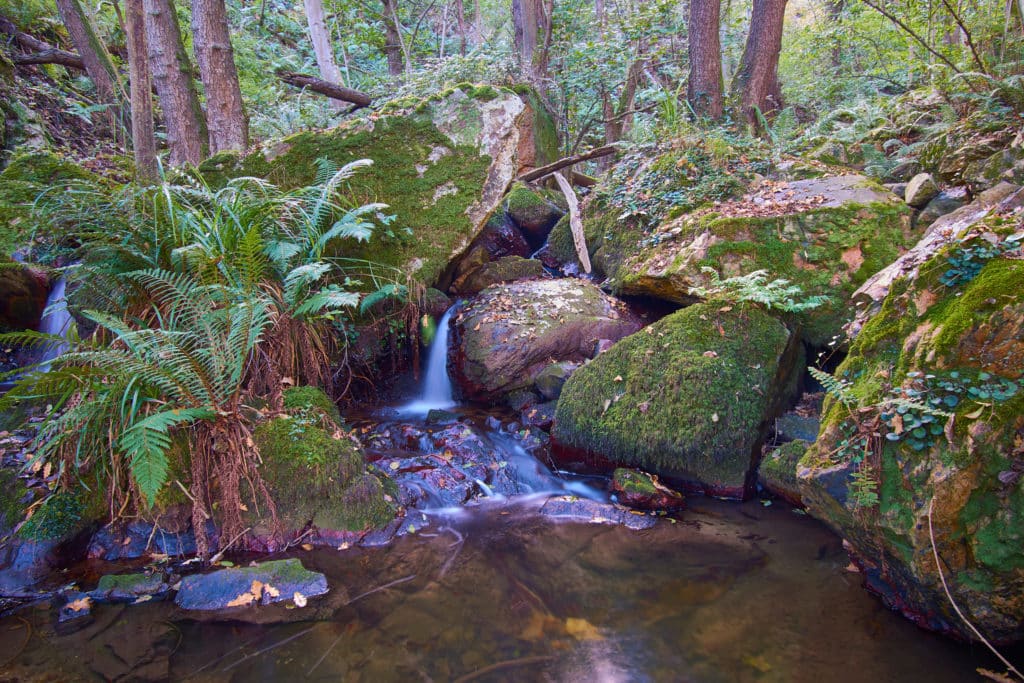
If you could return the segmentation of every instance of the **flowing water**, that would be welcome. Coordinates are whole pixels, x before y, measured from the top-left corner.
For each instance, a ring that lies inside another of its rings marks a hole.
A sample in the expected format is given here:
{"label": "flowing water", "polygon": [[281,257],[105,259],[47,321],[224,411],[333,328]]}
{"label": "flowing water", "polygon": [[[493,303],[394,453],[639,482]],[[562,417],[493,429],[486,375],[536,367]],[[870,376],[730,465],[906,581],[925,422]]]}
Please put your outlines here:
{"label": "flowing water", "polygon": [[[863,590],[859,574],[851,572],[839,538],[815,521],[780,504],[734,503],[696,497],[678,519],[663,517],[647,530],[556,520],[539,511],[548,495],[566,493],[604,503],[608,500],[599,483],[553,471],[530,453],[543,453],[542,442],[505,417],[454,407],[444,361],[450,310],[431,350],[422,398],[391,412],[352,423],[364,434],[369,458],[394,477],[419,524],[386,546],[295,551],[306,567],[326,574],[331,590],[304,609],[251,608],[233,621],[202,621],[167,602],[95,606],[88,624],[71,633],[56,628],[53,607],[41,603],[0,620],[0,680],[345,681],[375,683],[415,681],[758,682],[961,681],[974,679],[976,666],[998,669],[984,650],[952,642],[919,629]],[[125,566],[88,563],[63,576],[88,591],[102,574],[131,571]],[[422,417],[437,408],[455,408],[451,413]]]}
{"label": "flowing water", "polygon": [[[66,287],[66,278],[62,275],[54,283],[48,296],[44,313],[39,326],[39,331],[43,333],[62,337],[66,337],[72,322],[72,317],[68,309],[65,297]],[[39,370],[45,373],[49,368],[50,362],[62,353],[67,350],[68,346],[66,342],[54,342],[40,349],[38,358]]]}
{"label": "flowing water", "polygon": [[428,350],[428,356],[421,394],[419,398],[399,408],[401,414],[411,416],[425,416],[432,410],[444,410],[455,406],[452,384],[448,375],[447,364],[448,341],[450,330],[450,321],[459,304],[457,304],[448,309],[438,323],[436,335]]}

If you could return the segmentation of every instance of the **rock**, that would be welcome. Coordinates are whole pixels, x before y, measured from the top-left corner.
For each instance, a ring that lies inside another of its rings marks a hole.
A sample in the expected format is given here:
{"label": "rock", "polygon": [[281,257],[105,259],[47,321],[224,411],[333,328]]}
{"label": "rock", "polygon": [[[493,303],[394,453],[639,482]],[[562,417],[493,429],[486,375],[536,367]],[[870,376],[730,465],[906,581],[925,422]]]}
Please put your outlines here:
{"label": "rock", "polygon": [[939,195],[940,189],[930,173],[919,173],[910,180],[905,191],[904,198],[906,203],[911,206],[917,208],[923,208],[933,199]]}
{"label": "rock", "polygon": [[101,577],[96,588],[88,594],[93,600],[104,602],[135,602],[140,600],[161,599],[170,591],[163,574],[154,572],[150,574],[142,573],[133,574],[105,575]]}
{"label": "rock", "polygon": [[553,227],[567,212],[563,207],[564,201],[560,195],[542,190],[535,190],[522,183],[515,183],[507,194],[503,203],[504,210],[509,219],[517,226],[534,249],[543,245]]}
{"label": "rock", "polygon": [[[108,561],[113,561],[139,558],[151,554],[162,554],[171,557],[194,555],[197,551],[194,532],[189,528],[172,531],[162,527],[154,528],[154,524],[143,520],[134,520],[125,524],[108,525],[97,531],[90,540],[87,552],[88,557]],[[208,538],[218,539],[217,529],[210,522],[207,526]],[[165,515],[160,515],[161,524],[165,524]]]}
{"label": "rock", "polygon": [[27,265],[18,265],[5,256],[0,255],[0,332],[9,331],[33,330],[37,329],[45,307],[49,290],[48,277],[42,271]]}
{"label": "rock", "polygon": [[396,218],[391,230],[377,229],[366,243],[345,242],[344,256],[395,266],[427,286],[435,284],[453,259],[462,254],[503,200],[504,190],[521,171],[555,161],[557,138],[552,120],[540,107],[537,96],[529,91],[521,95],[509,89],[464,84],[425,99],[407,98],[370,117],[353,119],[329,130],[301,132],[281,140],[265,142],[259,150],[243,157],[231,152],[220,153],[200,165],[200,173],[215,187],[236,176],[260,176],[287,188],[307,185],[316,178],[318,159],[326,159],[338,166],[369,157],[375,164],[358,172],[345,183],[349,197],[356,202],[385,201]]}
{"label": "rock", "polygon": [[846,328],[851,337],[856,335],[868,317],[877,312],[895,280],[901,277],[916,278],[920,267],[940,250],[950,245],[958,235],[988,216],[995,209],[1000,212],[1006,212],[1024,204],[1024,193],[1020,187],[1003,182],[977,196],[974,202],[940,218],[933,223],[922,238],[907,252],[866,280],[850,297],[858,306],[854,318]]}
{"label": "rock", "polygon": [[800,345],[784,325],[752,304],[724,307],[700,303],[670,315],[622,341],[575,372],[566,383],[559,400],[552,434],[556,457],[563,462],[594,456],[617,465],[633,466],[712,495],[742,498],[752,491],[761,444],[787,393]]}
{"label": "rock", "polygon": [[883,184],[884,187],[894,194],[899,197],[904,197],[906,192],[907,184],[906,182],[901,182],[897,183],[887,183]]}
{"label": "rock", "polygon": [[496,261],[485,263],[457,279],[452,285],[451,292],[463,295],[475,294],[491,286],[502,283],[531,278],[542,278],[545,274],[543,265],[539,260],[527,259],[517,256],[505,256]]}
{"label": "rock", "polygon": [[301,598],[297,600],[296,593],[307,599],[326,594],[329,589],[325,575],[305,569],[300,560],[294,558],[266,562],[247,567],[221,569],[211,573],[190,575],[183,578],[175,600],[177,606],[186,610],[220,610],[265,605],[287,601],[302,602]]}
{"label": "rock", "polygon": [[780,416],[775,420],[774,427],[777,438],[785,441],[800,440],[812,443],[817,437],[820,426],[819,417],[803,416],[790,411]]}
{"label": "rock", "polygon": [[[287,542],[311,525],[319,532],[336,531],[357,532],[386,525],[394,516],[396,509],[386,501],[382,483],[366,471],[362,451],[349,437],[339,432],[332,435],[320,426],[298,416],[285,415],[259,424],[254,433],[254,440],[259,448],[263,463],[261,473],[277,506],[277,515]],[[266,528],[269,520],[255,518],[255,512],[250,512],[250,522],[257,530],[264,550],[273,550],[278,545],[273,539],[273,529]],[[257,501],[247,501],[250,511],[261,509]]]}
{"label": "rock", "polygon": [[636,470],[624,468],[618,468],[613,472],[611,484],[611,492],[621,504],[638,509],[652,511],[670,511],[681,510],[685,508],[685,499],[680,493],[665,486],[659,481],[657,476]]}
{"label": "rock", "polygon": [[421,310],[424,314],[439,318],[451,307],[452,301],[445,293],[433,288],[428,288],[425,293],[421,306]]}
{"label": "rock", "polygon": [[448,270],[447,277],[442,277],[437,285],[447,290],[454,281],[464,280],[472,273],[487,263],[508,256],[528,257],[532,249],[519,229],[499,210],[490,216],[483,229]]}
{"label": "rock", "polygon": [[495,401],[511,398],[516,391],[531,391],[537,376],[554,361],[582,362],[591,355],[598,339],[620,339],[640,328],[624,305],[608,296],[594,285],[584,281],[562,279],[523,281],[487,288],[461,310],[453,326],[453,342],[449,355],[449,367],[452,378],[466,398],[477,401]]}
{"label": "rock", "polygon": [[560,395],[565,382],[581,364],[564,360],[563,362],[553,363],[545,368],[537,375],[534,383],[537,390],[543,398],[549,401],[555,401]]}
{"label": "rock", "polygon": [[[793,317],[801,324],[801,336],[813,346],[825,346],[840,332],[850,313],[847,298],[861,282],[900,255],[911,242],[909,212],[899,199],[863,176],[849,175],[782,183],[768,183],[740,200],[667,220],[649,234],[616,220],[617,216],[592,217],[587,223],[587,238],[596,267],[609,278],[609,283],[616,294],[649,297],[686,305],[697,301],[690,288],[708,285],[710,277],[702,268],[713,268],[722,279],[766,269],[769,280],[783,278],[800,287],[805,295],[827,295],[828,303]],[[549,241],[556,242],[558,227]]]}
{"label": "rock", "polygon": [[549,431],[553,423],[557,402],[553,400],[551,401],[531,406],[524,410],[522,414],[521,420],[524,426],[529,427],[533,427],[545,431]]}
{"label": "rock", "polygon": [[[937,222],[933,230],[959,227],[958,231],[918,252],[918,259],[892,279],[879,310],[864,323],[836,375],[847,379],[852,408],[831,400],[824,413],[822,433],[801,460],[798,475],[801,494],[809,512],[847,539],[870,587],[889,604],[925,627],[974,639],[944,594],[943,576],[966,619],[993,641],[1024,640],[1024,329],[1024,260],[1020,260],[1021,236],[1019,219],[1006,220],[997,207],[978,216],[979,206],[971,205]],[[932,537],[942,566],[943,577],[937,573]],[[867,433],[868,456],[858,435]],[[895,398],[909,399],[912,404],[893,404]]]}
{"label": "rock", "polygon": [[337,406],[331,398],[320,388],[309,386],[296,386],[286,388],[282,393],[282,402],[285,410],[292,413],[317,414],[329,420],[336,425],[342,425],[341,416]]}
{"label": "rock", "polygon": [[848,165],[850,162],[846,147],[840,142],[832,140],[824,143],[809,153],[808,158],[832,165]]}
{"label": "rock", "polygon": [[[912,178],[920,172],[921,167],[920,162],[913,160],[906,160],[899,163],[889,171],[886,177],[886,181],[897,183],[907,183]],[[903,193],[896,193],[903,197]]]}
{"label": "rock", "polygon": [[87,594],[77,591],[69,591],[63,595],[64,603],[58,610],[57,621],[60,633],[65,635],[73,631],[86,626],[93,622],[92,607],[92,600]]}
{"label": "rock", "polygon": [[540,510],[540,514],[556,520],[595,524],[618,525],[634,530],[642,530],[654,527],[657,523],[657,519],[651,516],[634,512],[617,507],[611,504],[570,496],[555,496],[547,500]]}
{"label": "rock", "polygon": [[764,455],[759,466],[758,475],[758,483],[762,489],[796,507],[803,507],[797,476],[797,470],[798,464],[810,445],[808,441],[797,439],[784,444]]}
{"label": "rock", "polygon": [[957,188],[941,192],[926,205],[916,219],[916,226],[926,228],[939,218],[952,212],[967,204],[967,197],[965,188]]}

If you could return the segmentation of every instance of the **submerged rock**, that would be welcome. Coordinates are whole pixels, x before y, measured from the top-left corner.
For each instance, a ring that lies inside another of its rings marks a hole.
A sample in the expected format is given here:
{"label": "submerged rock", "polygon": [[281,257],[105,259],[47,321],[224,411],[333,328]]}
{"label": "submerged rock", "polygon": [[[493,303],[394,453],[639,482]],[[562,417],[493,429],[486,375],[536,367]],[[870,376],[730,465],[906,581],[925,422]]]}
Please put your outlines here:
{"label": "submerged rock", "polygon": [[266,562],[249,567],[220,569],[211,573],[190,575],[183,578],[175,600],[176,605],[185,610],[220,610],[272,604],[291,600],[299,607],[306,599],[326,594],[329,590],[326,578],[323,574],[305,569],[300,560],[293,558]]}
{"label": "submerged rock", "polygon": [[[1024,236],[1019,212],[992,210],[979,219],[974,206],[957,211],[975,219],[957,232],[914,249],[886,282],[886,293],[877,313],[867,319],[835,375],[847,384],[841,391],[849,405],[831,399],[826,405],[821,435],[800,462],[799,483],[807,510],[847,539],[870,587],[890,605],[926,627],[974,639],[944,593],[943,578],[965,617],[993,641],[1024,640],[1024,289],[1024,260],[1020,249]],[[937,570],[934,552],[940,557],[942,574]]]}
{"label": "submerged rock", "polygon": [[640,327],[623,304],[605,294],[593,284],[583,281],[562,279],[524,281],[486,289],[461,310],[453,326],[454,340],[449,357],[449,366],[452,378],[466,398],[477,401],[501,401],[519,392],[534,392],[534,382],[552,362],[568,361],[579,363],[593,356],[598,340],[617,340],[636,331]]}
{"label": "submerged rock", "polygon": [[758,472],[758,484],[770,494],[784,500],[790,504],[799,507],[803,506],[797,475],[798,464],[810,445],[808,441],[798,439],[786,443],[765,454],[760,462]]}
{"label": "submerged rock", "polygon": [[701,303],[673,314],[625,339],[574,373],[566,383],[558,403],[552,435],[557,457],[565,461],[595,456],[615,465],[632,465],[714,495],[742,498],[753,490],[756,463],[765,434],[786,396],[800,344],[784,325],[754,305],[726,307]]}
{"label": "submerged rock", "polygon": [[570,496],[556,496],[548,499],[540,509],[542,515],[555,519],[580,523],[619,525],[634,530],[652,529],[657,523],[657,519],[652,516],[618,507],[612,504]]}

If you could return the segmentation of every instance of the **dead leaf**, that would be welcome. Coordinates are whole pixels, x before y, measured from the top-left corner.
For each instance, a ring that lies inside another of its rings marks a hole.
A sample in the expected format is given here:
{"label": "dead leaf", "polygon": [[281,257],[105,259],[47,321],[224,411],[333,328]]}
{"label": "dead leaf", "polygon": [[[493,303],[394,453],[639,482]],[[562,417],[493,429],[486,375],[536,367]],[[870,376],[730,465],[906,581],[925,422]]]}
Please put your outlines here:
{"label": "dead leaf", "polygon": [[308,543],[305,543],[300,546],[303,550],[308,551],[314,550],[313,549],[313,545]]}
{"label": "dead leaf", "polygon": [[711,358],[717,358],[718,356],[717,352],[713,351],[714,350],[711,350],[707,351],[702,354],[704,357]]}
{"label": "dead leaf", "polygon": [[308,602],[307,598],[300,592],[296,591],[293,595],[293,601],[296,607],[305,607]]}
{"label": "dead leaf", "polygon": [[250,592],[256,602],[260,601],[263,593],[264,585],[261,581],[257,580],[253,580],[251,585]]}
{"label": "dead leaf", "polygon": [[276,598],[280,596],[280,591],[276,588],[269,584],[264,585],[264,594],[272,598]]}
{"label": "dead leaf", "polygon": [[85,611],[89,610],[92,604],[92,599],[87,596],[67,602],[66,608],[76,612]]}
{"label": "dead leaf", "polygon": [[243,607],[251,605],[256,600],[253,594],[249,592],[244,592],[232,600],[227,603],[226,607]]}
{"label": "dead leaf", "polygon": [[617,382],[621,382],[623,381],[623,377],[621,375],[617,375],[614,379],[613,381]]}
{"label": "dead leaf", "polygon": [[603,636],[599,633],[597,628],[588,621],[584,619],[571,617],[566,619],[566,632],[571,636],[577,640],[583,641],[592,640],[603,640]]}

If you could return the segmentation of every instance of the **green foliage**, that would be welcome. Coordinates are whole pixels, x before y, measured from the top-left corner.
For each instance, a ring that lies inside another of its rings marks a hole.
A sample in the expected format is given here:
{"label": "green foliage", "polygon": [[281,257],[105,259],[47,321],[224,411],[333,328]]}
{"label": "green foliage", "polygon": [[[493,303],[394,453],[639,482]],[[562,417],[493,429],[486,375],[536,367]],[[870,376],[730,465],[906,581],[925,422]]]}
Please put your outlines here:
{"label": "green foliage", "polygon": [[814,379],[821,383],[827,394],[844,405],[851,406],[856,403],[856,398],[852,395],[850,382],[815,367],[809,365],[808,370]]}
{"label": "green foliage", "polygon": [[862,460],[851,476],[850,491],[850,500],[856,508],[871,509],[877,507],[880,501],[878,490],[879,484],[876,476],[867,460]]}
{"label": "green foliage", "polygon": [[774,309],[789,313],[796,313],[814,309],[828,301],[828,297],[820,295],[811,296],[797,300],[803,293],[801,287],[792,284],[786,279],[767,280],[768,275],[766,270],[757,270],[742,276],[735,276],[722,280],[715,269],[702,266],[701,271],[708,275],[710,281],[707,285],[689,288],[689,294],[713,301],[734,302],[751,302],[760,304],[769,310]]}
{"label": "green foliage", "polygon": [[986,262],[1005,253],[1020,249],[1024,232],[1007,238],[994,244],[981,238],[967,242],[961,242],[947,254],[948,269],[940,276],[940,282],[949,287],[955,287],[971,281],[980,273]]}

